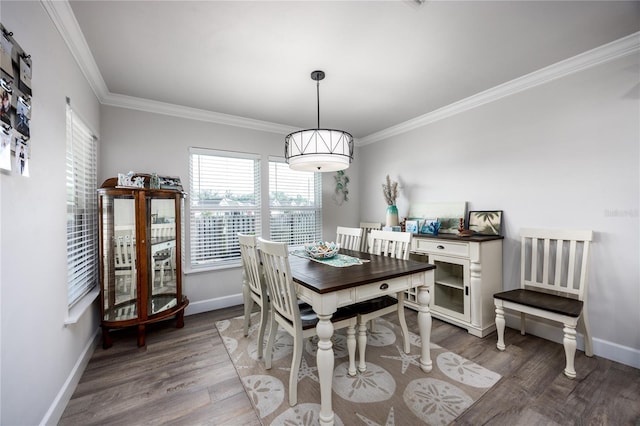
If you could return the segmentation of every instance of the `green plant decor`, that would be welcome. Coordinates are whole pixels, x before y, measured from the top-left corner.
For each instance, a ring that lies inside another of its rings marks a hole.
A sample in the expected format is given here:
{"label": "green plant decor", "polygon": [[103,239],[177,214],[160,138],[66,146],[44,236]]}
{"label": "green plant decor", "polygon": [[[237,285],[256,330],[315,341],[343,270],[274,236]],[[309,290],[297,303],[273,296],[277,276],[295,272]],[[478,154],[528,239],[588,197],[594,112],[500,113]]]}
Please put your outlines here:
{"label": "green plant decor", "polygon": [[337,205],[342,205],[343,203],[348,201],[348,197],[349,191],[347,186],[350,180],[343,170],[341,170],[336,172],[336,175],[334,176],[335,182],[335,189],[334,193],[333,198]]}

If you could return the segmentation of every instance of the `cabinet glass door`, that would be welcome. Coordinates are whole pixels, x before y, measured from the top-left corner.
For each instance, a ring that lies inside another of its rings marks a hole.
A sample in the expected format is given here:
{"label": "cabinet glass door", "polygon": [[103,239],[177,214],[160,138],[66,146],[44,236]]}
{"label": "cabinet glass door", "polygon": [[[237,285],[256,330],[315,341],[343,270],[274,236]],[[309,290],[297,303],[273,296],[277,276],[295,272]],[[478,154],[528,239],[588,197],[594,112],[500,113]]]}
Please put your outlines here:
{"label": "cabinet glass door", "polygon": [[103,309],[105,321],[118,321],[136,318],[138,314],[136,307],[137,291],[135,199],[130,195],[115,196],[102,195],[102,205],[103,259],[102,259],[104,279],[103,284]]}
{"label": "cabinet glass door", "polygon": [[436,266],[435,272],[434,289],[431,298],[433,310],[446,314],[454,318],[466,321],[470,321],[469,286],[470,277],[469,272],[469,263],[467,260],[450,257],[434,255],[430,257],[430,262]]}
{"label": "cabinet glass door", "polygon": [[176,306],[177,302],[177,273],[176,264],[177,260],[176,245],[176,200],[164,198],[150,198],[149,208],[150,218],[146,223],[150,223],[149,246],[150,253],[149,272],[149,294],[150,294],[148,310],[149,315],[153,315]]}

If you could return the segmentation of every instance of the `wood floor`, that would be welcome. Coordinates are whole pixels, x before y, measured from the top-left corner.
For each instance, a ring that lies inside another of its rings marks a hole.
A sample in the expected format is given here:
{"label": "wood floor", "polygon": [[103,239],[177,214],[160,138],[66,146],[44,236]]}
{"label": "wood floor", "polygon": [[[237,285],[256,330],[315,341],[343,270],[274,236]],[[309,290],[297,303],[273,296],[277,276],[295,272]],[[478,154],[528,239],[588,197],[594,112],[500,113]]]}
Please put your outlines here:
{"label": "wood floor", "polygon": [[[215,326],[215,321],[242,315],[241,306],[186,317],[184,329],[176,329],[174,320],[149,326],[146,348],[138,349],[133,331],[123,330],[113,333],[113,347],[104,351],[101,346],[96,349],[58,425],[260,425]],[[597,357],[589,358],[578,350],[575,365],[578,376],[574,381],[563,377],[564,353],[562,345],[530,336],[521,336],[517,331],[508,329],[505,336],[507,348],[504,352],[497,351],[495,333],[483,339],[472,336],[464,330],[434,319],[431,341],[504,376],[499,382],[453,423],[460,425],[640,425],[640,370]],[[410,328],[417,331],[415,311],[407,310],[407,320]]]}

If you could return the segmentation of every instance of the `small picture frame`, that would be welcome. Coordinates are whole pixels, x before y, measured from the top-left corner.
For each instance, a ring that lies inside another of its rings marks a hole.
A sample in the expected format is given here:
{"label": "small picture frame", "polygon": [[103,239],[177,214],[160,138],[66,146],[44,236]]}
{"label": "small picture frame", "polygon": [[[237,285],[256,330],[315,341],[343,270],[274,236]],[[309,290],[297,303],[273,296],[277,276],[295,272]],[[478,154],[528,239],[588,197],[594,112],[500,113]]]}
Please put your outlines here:
{"label": "small picture frame", "polygon": [[421,234],[432,235],[437,236],[439,232],[441,226],[441,222],[437,219],[426,219],[423,224],[421,230]]}
{"label": "small picture frame", "polygon": [[419,230],[419,221],[417,220],[406,220],[405,227],[406,232],[409,232],[413,234],[417,234]]}
{"label": "small picture frame", "polygon": [[501,236],[501,228],[503,211],[470,211],[468,218],[468,229],[472,231],[477,235],[494,235]]}
{"label": "small picture frame", "polygon": [[420,229],[420,233],[425,234],[430,234],[429,230],[429,226],[433,223],[438,222],[438,218],[426,218],[428,219],[424,219],[421,223]]}

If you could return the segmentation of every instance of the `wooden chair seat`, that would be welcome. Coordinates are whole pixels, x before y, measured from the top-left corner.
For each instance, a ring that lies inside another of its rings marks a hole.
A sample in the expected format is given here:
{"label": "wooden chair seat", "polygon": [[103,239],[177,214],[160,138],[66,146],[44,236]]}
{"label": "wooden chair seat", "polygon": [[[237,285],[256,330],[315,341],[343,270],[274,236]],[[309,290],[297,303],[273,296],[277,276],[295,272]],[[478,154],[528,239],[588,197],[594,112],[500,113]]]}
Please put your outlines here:
{"label": "wooden chair seat", "polygon": [[352,310],[357,312],[360,315],[364,315],[387,308],[393,306],[397,306],[397,299],[387,295],[361,302],[350,306]]}
{"label": "wooden chair seat", "polygon": [[[315,328],[319,320],[316,313],[315,313],[310,305],[305,303],[299,304],[300,312],[300,316],[302,323],[302,329],[307,330]],[[342,322],[342,321],[354,318],[355,314],[351,307],[343,307],[345,308],[340,308],[333,314],[331,319],[332,323]]]}
{"label": "wooden chair seat", "polygon": [[548,311],[563,315],[574,317],[578,317],[581,313],[583,308],[583,302],[579,300],[542,292],[523,289],[517,289],[494,294],[494,298]]}

